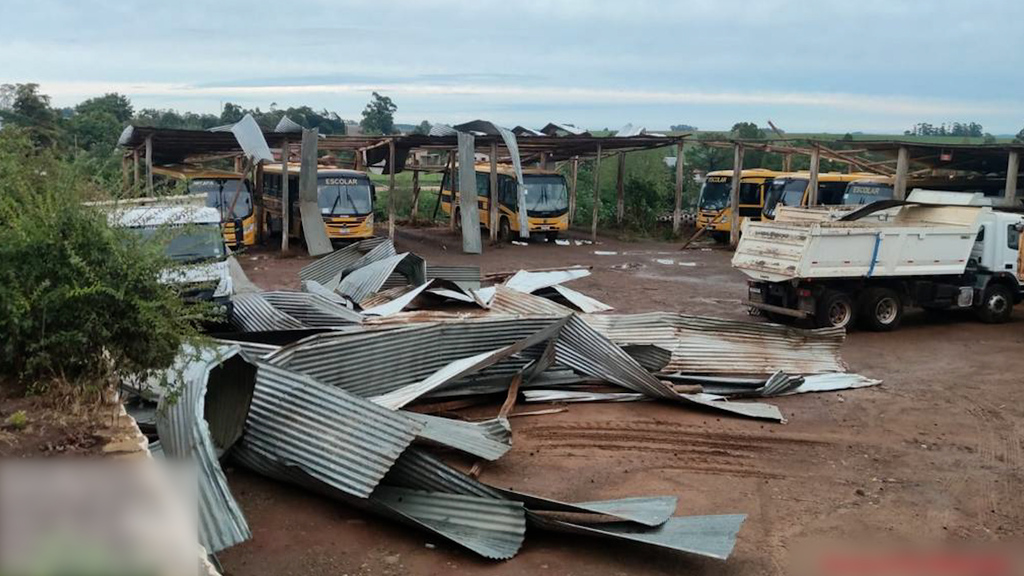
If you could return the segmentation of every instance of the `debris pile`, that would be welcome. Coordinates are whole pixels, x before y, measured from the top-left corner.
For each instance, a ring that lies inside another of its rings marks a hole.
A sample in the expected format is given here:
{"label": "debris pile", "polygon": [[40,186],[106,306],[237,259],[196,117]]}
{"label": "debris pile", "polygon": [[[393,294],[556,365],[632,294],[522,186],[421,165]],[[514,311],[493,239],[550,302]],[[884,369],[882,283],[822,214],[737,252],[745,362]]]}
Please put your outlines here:
{"label": "debris pile", "polygon": [[[590,275],[588,268],[515,272],[482,279],[478,268],[431,266],[413,253],[399,253],[389,240],[371,238],[322,257],[300,271],[303,291],[253,292],[236,299],[231,322],[236,331],[210,350],[184,350],[178,366],[166,375],[174,394],[153,383],[133,390],[149,402],[158,401],[156,429],[166,457],[193,457],[200,462],[201,542],[214,553],[249,538],[249,530],[218,463],[227,457],[254,471],[441,536],[488,559],[510,559],[521,547],[527,527],[620,540],[721,559],[728,558],[745,515],[675,516],[676,496],[652,496],[595,502],[564,502],[492,486],[476,479],[478,466],[465,473],[445,463],[429,450],[434,446],[458,451],[484,461],[498,460],[509,450],[514,436],[509,420],[516,402],[653,401],[782,422],[779,407],[761,402],[734,400],[867,386],[880,382],[846,373],[838,352],[845,334],[840,330],[807,330],[664,313],[623,315],[609,314],[610,306],[562,284]],[[450,409],[503,398],[504,402],[492,420],[471,422],[435,415]]]}

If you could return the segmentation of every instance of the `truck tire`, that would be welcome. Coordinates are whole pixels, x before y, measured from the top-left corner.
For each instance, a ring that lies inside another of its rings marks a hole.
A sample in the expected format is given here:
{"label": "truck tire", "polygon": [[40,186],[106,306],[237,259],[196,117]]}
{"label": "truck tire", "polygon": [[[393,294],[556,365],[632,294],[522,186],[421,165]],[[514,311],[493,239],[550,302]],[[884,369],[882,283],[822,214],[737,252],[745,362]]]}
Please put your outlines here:
{"label": "truck tire", "polygon": [[978,313],[979,318],[986,323],[1004,323],[1010,320],[1014,301],[1012,292],[1006,285],[1000,284],[990,284],[985,290]]}
{"label": "truck tire", "polygon": [[860,316],[862,325],[868,330],[877,331],[893,331],[900,325],[903,311],[903,303],[898,293],[892,289],[881,287],[873,287],[864,291],[860,298]]}
{"label": "truck tire", "polygon": [[825,327],[848,328],[853,324],[856,316],[856,311],[853,300],[848,294],[828,289],[819,300],[815,316],[815,323],[817,327]]}
{"label": "truck tire", "polygon": [[498,241],[501,243],[507,243],[511,241],[512,237],[510,222],[508,218],[504,216],[502,216],[499,221],[498,236]]}

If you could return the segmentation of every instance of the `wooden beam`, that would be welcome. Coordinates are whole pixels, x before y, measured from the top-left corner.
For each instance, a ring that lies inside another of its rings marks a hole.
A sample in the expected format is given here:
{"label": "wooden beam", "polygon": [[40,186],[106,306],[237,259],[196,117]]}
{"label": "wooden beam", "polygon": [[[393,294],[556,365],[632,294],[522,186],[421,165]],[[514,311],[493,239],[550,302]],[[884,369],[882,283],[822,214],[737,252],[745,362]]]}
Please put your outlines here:
{"label": "wooden beam", "polygon": [[141,187],[140,166],[140,158],[139,149],[135,148],[132,153],[133,159],[133,169],[134,173],[133,178],[133,186],[136,192],[136,194]]}
{"label": "wooden beam", "polygon": [[785,153],[783,156],[783,172],[791,172],[792,160],[792,153]]}
{"label": "wooden beam", "polygon": [[675,187],[675,200],[673,214],[673,235],[679,235],[681,228],[682,201],[683,189],[684,169],[683,142],[678,142],[676,146]]}
{"label": "wooden beam", "polygon": [[617,203],[616,204],[616,223],[621,227],[624,217],[624,183],[625,161],[625,156],[624,152],[618,152],[618,162],[616,186]]}
{"label": "wooden beam", "polygon": [[808,196],[808,206],[816,206],[818,203],[818,189],[820,165],[820,148],[815,144],[811,151],[810,162],[807,198]]}
{"label": "wooden beam", "polygon": [[1009,152],[1005,187],[1005,192],[1004,197],[1008,206],[1017,207],[1017,187],[1019,168],[1019,153],[1016,149]]}
{"label": "wooden beam", "polygon": [[574,223],[577,201],[577,189],[579,162],[579,156],[573,156],[572,161],[570,186],[569,195],[569,210],[568,217],[570,226]]}
{"label": "wooden beam", "polygon": [[597,237],[597,229],[599,216],[600,200],[600,178],[601,144],[598,144],[595,160],[593,186],[593,196],[591,241],[596,243]]}
{"label": "wooden beam", "polygon": [[241,173],[243,170],[243,158],[239,155],[235,155],[233,161],[234,171]]}
{"label": "wooden beam", "polygon": [[418,205],[421,188],[419,180],[420,171],[418,169],[418,163],[413,157],[413,170],[412,179],[413,195],[410,218],[412,223],[415,224],[418,216]]}
{"label": "wooden beam", "polygon": [[123,154],[121,163],[122,175],[122,194],[126,193],[130,186],[129,159],[127,154]]}
{"label": "wooden beam", "polygon": [[283,253],[289,251],[289,243],[291,212],[291,205],[290,200],[288,162],[290,154],[290,142],[286,139],[282,142],[281,155],[281,168],[282,172],[281,183],[281,222],[282,228],[281,249]]}
{"label": "wooden beam", "polygon": [[743,165],[744,147],[741,143],[734,143],[734,164],[731,191],[730,194],[730,245],[734,248],[738,245],[740,233],[739,202],[739,193],[741,186],[741,174]]}
{"label": "wooden beam", "polygon": [[148,136],[145,141],[145,157],[147,181],[147,194],[152,196],[154,186],[153,163],[153,157],[152,136]]}
{"label": "wooden beam", "polygon": [[896,172],[894,178],[894,184],[893,191],[894,199],[901,200],[906,200],[906,195],[907,177],[909,169],[909,150],[904,146],[900,146],[898,150]]}
{"label": "wooden beam", "polygon": [[264,162],[260,161],[256,166],[254,189],[254,197],[255,223],[257,239],[257,244],[262,244],[265,239],[266,232],[263,225],[265,221],[264,196]]}
{"label": "wooden beam", "polygon": [[456,197],[457,182],[456,167],[457,149],[453,149],[449,151],[449,169],[448,176],[449,186],[451,190],[451,196],[449,220],[449,229],[454,231],[456,226],[456,221],[455,214],[457,206]]}
{"label": "wooden beam", "polygon": [[492,141],[490,148],[489,213],[489,225],[490,241],[495,244],[498,240],[498,146],[496,141]]}
{"label": "wooden beam", "polygon": [[393,139],[389,139],[388,143],[389,149],[388,170],[389,168],[389,188],[388,211],[388,237],[393,241],[395,234],[395,223],[396,201],[397,191],[395,185],[395,171],[396,151]]}

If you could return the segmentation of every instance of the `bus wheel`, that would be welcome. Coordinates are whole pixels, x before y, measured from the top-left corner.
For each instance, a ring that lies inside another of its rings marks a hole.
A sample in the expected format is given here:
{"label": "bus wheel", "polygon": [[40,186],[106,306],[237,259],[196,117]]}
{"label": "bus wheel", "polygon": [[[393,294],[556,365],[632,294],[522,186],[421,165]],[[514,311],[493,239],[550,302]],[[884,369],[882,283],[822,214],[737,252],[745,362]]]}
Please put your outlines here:
{"label": "bus wheel", "polygon": [[499,222],[498,237],[499,242],[505,243],[511,241],[511,231],[509,219],[505,217],[502,217]]}
{"label": "bus wheel", "polygon": [[725,244],[729,243],[730,239],[730,234],[727,232],[716,231],[712,231],[710,234],[714,241],[720,244]]}
{"label": "bus wheel", "polygon": [[554,231],[546,233],[546,238],[549,243],[553,243],[558,239],[559,233],[558,231]]}
{"label": "bus wheel", "polygon": [[462,227],[461,216],[461,211],[457,208],[455,211],[453,216],[454,220],[454,225],[456,230],[461,232]]}

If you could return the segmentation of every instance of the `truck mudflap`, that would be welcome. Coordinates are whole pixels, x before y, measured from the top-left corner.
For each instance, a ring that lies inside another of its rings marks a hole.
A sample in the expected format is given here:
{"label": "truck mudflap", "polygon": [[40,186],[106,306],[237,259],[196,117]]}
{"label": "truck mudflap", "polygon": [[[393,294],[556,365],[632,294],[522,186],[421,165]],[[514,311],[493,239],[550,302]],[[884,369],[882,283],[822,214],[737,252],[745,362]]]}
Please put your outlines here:
{"label": "truck mudflap", "polygon": [[761,302],[748,301],[748,305],[749,307],[764,311],[787,316],[799,319],[804,319],[810,316],[808,312],[801,310],[796,310],[780,306],[773,305]]}

